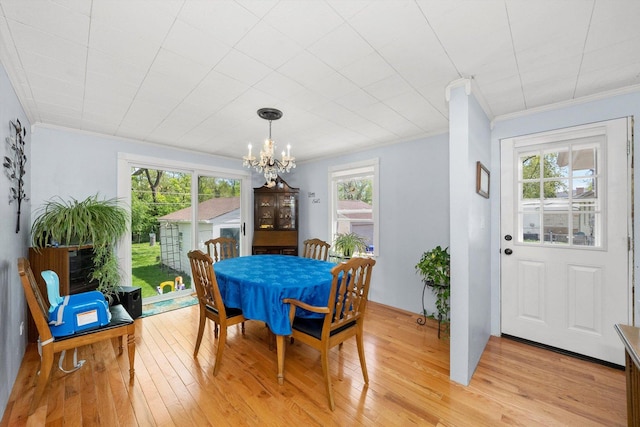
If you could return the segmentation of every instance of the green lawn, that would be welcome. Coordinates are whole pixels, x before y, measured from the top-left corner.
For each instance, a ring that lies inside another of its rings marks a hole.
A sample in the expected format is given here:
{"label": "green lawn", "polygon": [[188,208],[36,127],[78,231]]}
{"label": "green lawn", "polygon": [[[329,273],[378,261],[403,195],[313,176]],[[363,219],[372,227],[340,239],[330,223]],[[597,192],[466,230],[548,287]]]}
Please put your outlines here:
{"label": "green lawn", "polygon": [[151,246],[147,243],[132,243],[132,286],[141,288],[141,294],[143,298],[150,297],[158,295],[156,288],[159,284],[165,281],[174,281],[176,276],[182,276],[183,282],[187,288],[191,288],[190,277],[187,273],[179,273],[169,270],[160,268],[160,254],[161,246],[158,244]]}

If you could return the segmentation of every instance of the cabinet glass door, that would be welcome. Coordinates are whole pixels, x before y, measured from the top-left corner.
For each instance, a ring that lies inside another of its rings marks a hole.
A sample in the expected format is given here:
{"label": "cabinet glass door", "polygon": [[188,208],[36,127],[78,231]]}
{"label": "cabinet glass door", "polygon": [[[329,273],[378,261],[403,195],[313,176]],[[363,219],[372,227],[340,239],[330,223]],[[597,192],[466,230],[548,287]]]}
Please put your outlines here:
{"label": "cabinet glass door", "polygon": [[279,195],[279,200],[278,221],[279,229],[288,230],[292,230],[296,229],[296,204],[295,195],[291,194]]}
{"label": "cabinet glass door", "polygon": [[269,230],[274,229],[275,225],[276,211],[276,198],[272,195],[267,195],[263,194],[258,197],[256,220],[257,229],[264,230]]}

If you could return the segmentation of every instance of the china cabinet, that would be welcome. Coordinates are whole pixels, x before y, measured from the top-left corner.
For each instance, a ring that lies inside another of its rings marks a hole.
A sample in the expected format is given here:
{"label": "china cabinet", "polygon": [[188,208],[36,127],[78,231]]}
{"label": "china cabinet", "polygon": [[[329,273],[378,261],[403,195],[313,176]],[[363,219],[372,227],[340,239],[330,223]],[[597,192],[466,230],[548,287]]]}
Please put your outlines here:
{"label": "china cabinet", "polygon": [[283,180],[279,176],[272,187],[265,185],[254,189],[254,233],[252,251],[253,255],[268,254],[298,255],[298,205],[299,189],[291,187]]}

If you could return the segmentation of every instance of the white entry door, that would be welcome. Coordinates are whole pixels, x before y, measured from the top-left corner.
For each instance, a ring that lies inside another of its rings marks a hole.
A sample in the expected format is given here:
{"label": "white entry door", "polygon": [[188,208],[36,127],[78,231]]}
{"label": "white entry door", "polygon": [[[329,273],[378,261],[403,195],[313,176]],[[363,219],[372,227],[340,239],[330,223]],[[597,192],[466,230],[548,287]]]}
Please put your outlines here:
{"label": "white entry door", "polygon": [[632,317],[630,273],[631,229],[629,148],[627,119],[620,119],[563,130],[501,140],[501,329],[503,333],[621,365],[624,365],[624,349],[614,329],[616,323],[628,324]]}

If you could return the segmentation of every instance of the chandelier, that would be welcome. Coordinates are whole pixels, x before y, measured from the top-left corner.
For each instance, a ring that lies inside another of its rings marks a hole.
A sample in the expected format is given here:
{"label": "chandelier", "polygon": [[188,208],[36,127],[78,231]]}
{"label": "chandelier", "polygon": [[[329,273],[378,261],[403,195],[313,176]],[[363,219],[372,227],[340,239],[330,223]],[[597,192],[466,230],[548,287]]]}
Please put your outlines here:
{"label": "chandelier", "polygon": [[291,169],[296,167],[295,158],[290,155],[291,146],[287,145],[286,153],[283,149],[281,159],[274,157],[275,143],[272,139],[271,132],[271,124],[273,120],[277,120],[281,118],[283,114],[280,110],[273,108],[261,108],[256,112],[260,117],[269,121],[269,137],[265,141],[260,153],[259,159],[252,155],[252,145],[248,144],[248,155],[243,157],[243,166],[250,168],[254,167],[259,172],[264,172],[265,179],[268,187],[274,186],[279,172],[290,172]]}

